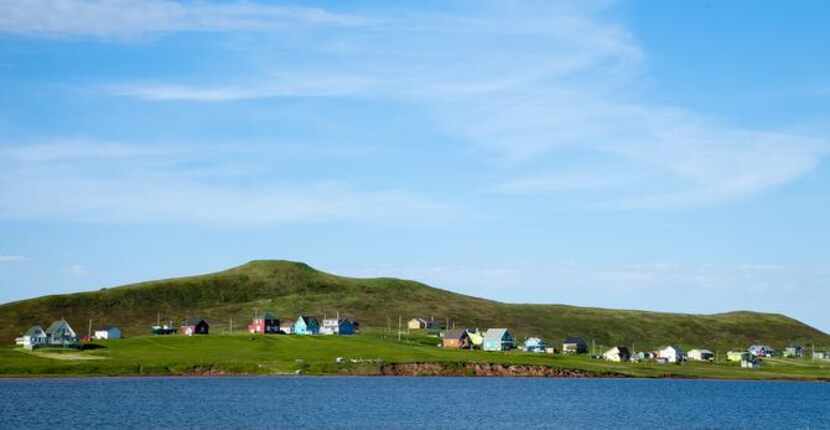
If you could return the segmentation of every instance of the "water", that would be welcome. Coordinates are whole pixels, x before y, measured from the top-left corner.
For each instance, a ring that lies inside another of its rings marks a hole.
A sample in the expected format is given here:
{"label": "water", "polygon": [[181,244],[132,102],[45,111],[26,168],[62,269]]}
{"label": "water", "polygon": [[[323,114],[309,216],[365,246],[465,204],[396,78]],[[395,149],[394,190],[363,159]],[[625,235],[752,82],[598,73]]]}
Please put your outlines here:
{"label": "water", "polygon": [[359,429],[370,428],[399,429],[418,428],[441,429],[533,428],[733,428],[830,428],[830,384],[820,383],[597,379],[472,378],[311,377],[256,377],[248,378],[180,378],[0,380],[0,429],[72,428],[190,428]]}

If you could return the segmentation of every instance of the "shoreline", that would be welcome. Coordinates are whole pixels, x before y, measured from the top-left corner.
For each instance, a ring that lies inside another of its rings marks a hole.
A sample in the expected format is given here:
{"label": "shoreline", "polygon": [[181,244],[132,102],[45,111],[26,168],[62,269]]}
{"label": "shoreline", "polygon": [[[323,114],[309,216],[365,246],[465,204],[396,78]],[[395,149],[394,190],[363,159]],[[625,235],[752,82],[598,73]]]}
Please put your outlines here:
{"label": "shoreline", "polygon": [[537,365],[467,362],[460,363],[424,362],[414,363],[392,363],[383,365],[375,371],[358,370],[327,373],[279,372],[275,373],[251,373],[220,370],[197,371],[178,373],[131,373],[115,375],[99,373],[59,374],[42,373],[38,374],[16,374],[0,375],[0,382],[18,380],[120,379],[160,379],[223,378],[335,378],[341,377],[356,378],[500,378],[527,379],[567,379],[588,380],[592,379],[663,380],[736,381],[759,382],[783,382],[830,383],[830,377],[804,378],[781,376],[766,378],[719,377],[697,376],[667,373],[653,376],[635,376],[617,372],[607,372]]}

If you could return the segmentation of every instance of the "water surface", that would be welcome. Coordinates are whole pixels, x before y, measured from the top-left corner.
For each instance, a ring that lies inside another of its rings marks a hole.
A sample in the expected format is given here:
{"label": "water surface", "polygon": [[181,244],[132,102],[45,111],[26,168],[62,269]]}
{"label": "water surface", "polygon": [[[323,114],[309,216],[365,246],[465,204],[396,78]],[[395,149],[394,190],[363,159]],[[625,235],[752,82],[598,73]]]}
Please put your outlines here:
{"label": "water surface", "polygon": [[267,377],[223,378],[124,378],[0,380],[0,429],[74,428],[124,428],[355,429],[374,428],[397,429],[421,428],[440,429],[536,428],[615,428],[636,426],[642,428],[830,428],[830,384],[820,383],[674,380],[501,378],[291,377]]}

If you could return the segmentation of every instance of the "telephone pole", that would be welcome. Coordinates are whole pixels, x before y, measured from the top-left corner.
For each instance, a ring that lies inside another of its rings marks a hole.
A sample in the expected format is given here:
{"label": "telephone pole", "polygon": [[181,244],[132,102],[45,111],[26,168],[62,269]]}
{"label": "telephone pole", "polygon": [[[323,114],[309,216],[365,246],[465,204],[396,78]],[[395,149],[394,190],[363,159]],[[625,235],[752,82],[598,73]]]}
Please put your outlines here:
{"label": "telephone pole", "polygon": [[402,323],[401,316],[399,313],[398,335],[398,340],[400,343],[401,339],[401,329],[402,329],[401,325]]}

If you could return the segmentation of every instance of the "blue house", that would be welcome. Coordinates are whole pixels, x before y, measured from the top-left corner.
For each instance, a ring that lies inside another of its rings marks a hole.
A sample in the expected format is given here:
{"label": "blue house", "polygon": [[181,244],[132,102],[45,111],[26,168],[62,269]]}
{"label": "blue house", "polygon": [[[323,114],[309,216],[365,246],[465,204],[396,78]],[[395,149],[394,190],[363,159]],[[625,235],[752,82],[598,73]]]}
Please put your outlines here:
{"label": "blue house", "polygon": [[320,325],[316,318],[310,316],[302,315],[295,321],[293,328],[293,334],[298,335],[314,335],[319,334],[320,330]]}
{"label": "blue house", "polygon": [[484,336],[483,347],[483,351],[506,351],[515,348],[515,341],[513,337],[506,328],[499,328],[491,329],[493,328],[487,330]]}
{"label": "blue house", "polygon": [[341,335],[353,335],[355,331],[354,322],[347,319],[343,319],[338,322],[339,323],[338,334]]}
{"label": "blue house", "polygon": [[546,348],[545,342],[541,339],[537,337],[530,337],[525,340],[524,345],[524,350],[527,352],[540,352],[544,353]]}

